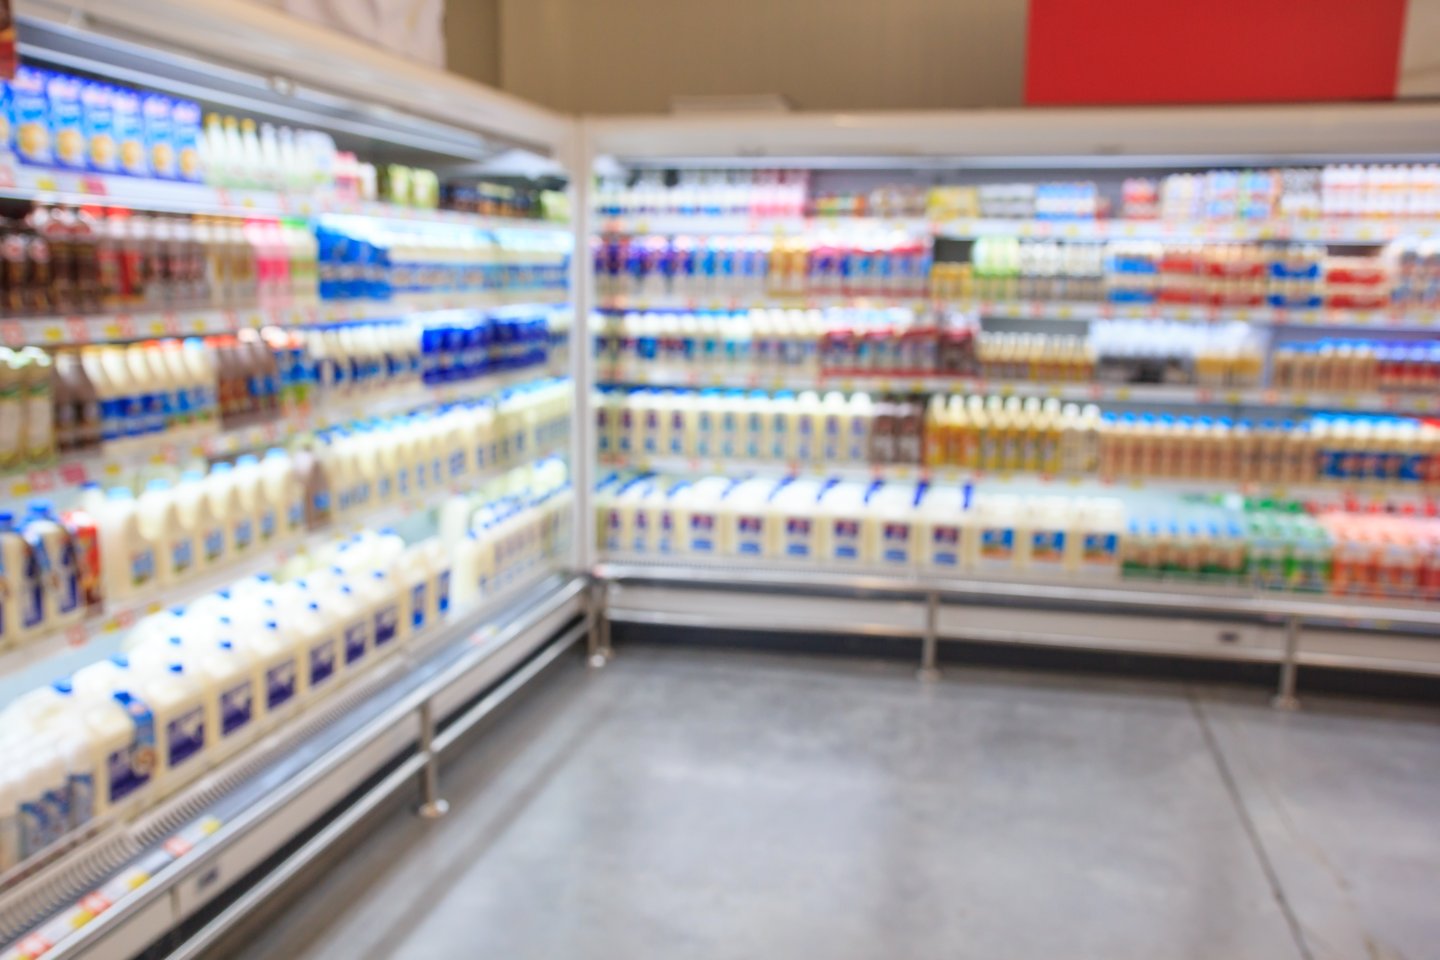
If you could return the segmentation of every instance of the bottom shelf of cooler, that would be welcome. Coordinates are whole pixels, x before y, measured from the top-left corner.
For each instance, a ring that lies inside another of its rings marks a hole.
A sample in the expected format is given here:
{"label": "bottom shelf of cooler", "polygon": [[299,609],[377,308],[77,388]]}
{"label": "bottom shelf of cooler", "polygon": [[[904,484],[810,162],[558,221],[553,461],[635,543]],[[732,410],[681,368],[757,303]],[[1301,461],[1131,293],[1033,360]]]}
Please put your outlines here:
{"label": "bottom shelf of cooler", "polygon": [[[376,804],[395,789],[412,785],[425,760],[417,750],[418,710],[427,702],[437,723],[465,710],[464,717],[435,739],[438,754],[477,719],[474,699],[522,665],[553,639],[540,658],[556,655],[580,635],[580,626],[566,627],[584,612],[584,580],[544,569],[469,610],[457,611],[359,678],[315,704],[295,722],[257,742],[134,820],[101,824],[0,895],[0,959],[132,957],[194,915],[321,818],[336,813],[328,830],[358,818],[355,807],[337,812],[336,805],[383,772],[390,772],[355,805]],[[214,934],[243,898],[204,929]]]}
{"label": "bottom shelf of cooler", "polygon": [[838,572],[760,562],[654,563],[613,557],[595,566],[594,575],[609,584],[605,615],[617,622],[750,631],[912,637],[926,635],[929,597],[936,599],[934,629],[939,638],[1278,664],[1286,658],[1287,630],[1292,619],[1298,628],[1295,661],[1300,665],[1440,676],[1440,608],[1430,605],[1381,602],[1162,582],[1102,581],[1030,581],[984,576],[948,577],[870,571]]}

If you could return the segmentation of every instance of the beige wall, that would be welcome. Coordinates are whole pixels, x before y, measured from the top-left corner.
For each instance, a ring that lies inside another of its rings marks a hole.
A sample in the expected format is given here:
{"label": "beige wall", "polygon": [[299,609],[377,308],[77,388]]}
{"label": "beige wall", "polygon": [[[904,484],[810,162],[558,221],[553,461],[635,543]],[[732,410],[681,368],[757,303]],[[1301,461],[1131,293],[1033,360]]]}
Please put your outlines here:
{"label": "beige wall", "polygon": [[446,65],[449,70],[481,83],[494,87],[501,87],[499,32],[500,0],[446,0],[444,25]]}
{"label": "beige wall", "polygon": [[[798,110],[933,108],[1018,105],[1022,99],[1026,0],[498,0],[499,85],[509,92],[563,111],[597,113],[668,111],[671,95],[781,94]],[[457,26],[471,23],[469,7],[485,5],[479,0],[450,0],[449,69],[479,78],[470,62],[486,48],[456,34]]]}

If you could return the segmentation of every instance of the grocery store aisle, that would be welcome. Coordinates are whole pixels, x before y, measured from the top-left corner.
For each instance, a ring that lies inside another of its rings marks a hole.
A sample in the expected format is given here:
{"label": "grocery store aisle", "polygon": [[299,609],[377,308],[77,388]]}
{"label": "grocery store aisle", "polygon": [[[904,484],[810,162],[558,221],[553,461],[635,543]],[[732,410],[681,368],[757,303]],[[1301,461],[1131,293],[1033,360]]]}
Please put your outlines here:
{"label": "grocery store aisle", "polygon": [[349,960],[491,956],[616,958],[959,957],[1243,960],[1436,957],[1440,920],[1429,899],[1440,862],[1440,827],[1432,802],[1440,783],[1440,712],[1327,699],[1294,716],[1272,713],[1258,690],[1196,690],[1180,684],[951,668],[939,684],[921,685],[898,663],[629,646],[598,674],[569,670],[547,682],[444,773],[451,816],[433,825],[404,815],[387,819],[323,880],[292,898],[238,956]]}

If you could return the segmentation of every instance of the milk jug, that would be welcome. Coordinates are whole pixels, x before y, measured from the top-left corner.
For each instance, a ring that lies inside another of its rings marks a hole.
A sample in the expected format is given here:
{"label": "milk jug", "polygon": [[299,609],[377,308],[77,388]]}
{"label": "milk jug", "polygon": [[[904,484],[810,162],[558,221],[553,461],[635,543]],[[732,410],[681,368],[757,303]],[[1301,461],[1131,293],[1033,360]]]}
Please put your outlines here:
{"label": "milk jug", "polygon": [[196,569],[197,555],[194,533],[180,519],[177,499],[168,482],[161,479],[150,480],[138,501],[138,515],[141,534],[153,547],[155,560],[157,582],[164,585],[189,576]]}
{"label": "milk jug", "polygon": [[154,584],[157,575],[156,546],[145,535],[141,527],[138,504],[129,488],[117,487],[110,490],[97,516],[101,548],[102,572],[106,596],[119,599],[128,597]]}
{"label": "milk jug", "polygon": [[253,509],[254,501],[251,496],[248,510],[241,491],[236,484],[232,465],[225,463],[215,463],[204,480],[205,496],[212,513],[219,521],[225,532],[225,549],[230,556],[237,557],[248,553],[254,543],[255,522]]}
{"label": "milk jug", "polygon": [[248,499],[254,520],[254,531],[255,542],[262,546],[273,543],[282,532],[282,512],[285,507],[283,499],[278,502],[272,497],[272,488],[266,484],[258,459],[253,455],[246,454],[236,459],[234,471],[234,482],[241,495],[242,507]]}
{"label": "milk jug", "polygon": [[206,758],[205,690],[197,676],[180,662],[136,665],[136,690],[149,708],[154,723],[156,759],[156,787],[167,794],[204,765]]}
{"label": "milk jug", "polygon": [[297,638],[292,630],[282,630],[278,620],[272,619],[264,622],[260,629],[237,633],[232,639],[236,646],[248,652],[257,674],[259,698],[256,705],[260,726],[267,727],[282,721],[298,707],[300,673]]}
{"label": "milk jug", "polygon": [[934,486],[927,489],[920,505],[919,541],[920,553],[918,560],[921,567],[941,573],[956,573],[962,568],[963,558],[962,545],[968,538],[966,517],[970,502],[972,488],[967,484],[962,487]]}
{"label": "milk jug", "polygon": [[43,583],[43,617],[48,629],[76,622],[84,615],[79,586],[80,574],[76,552],[69,532],[57,521],[50,502],[37,500],[29,503],[26,523],[23,534],[35,557]]}
{"label": "milk jug", "polygon": [[229,555],[229,542],[224,518],[216,513],[203,474],[192,470],[182,474],[180,483],[174,491],[177,518],[180,528],[186,532],[194,546],[196,571],[203,571],[226,561]]}
{"label": "milk jug", "polygon": [[0,576],[3,580],[4,593],[0,595],[0,636],[7,646],[21,641],[24,637],[45,627],[45,608],[44,585],[38,561],[29,541],[16,529],[13,514],[0,511]]}
{"label": "milk jug", "polygon": [[289,457],[280,448],[272,448],[265,455],[260,465],[261,484],[265,501],[275,512],[278,536],[285,537],[297,535],[305,528],[304,488],[300,478],[295,472]]}

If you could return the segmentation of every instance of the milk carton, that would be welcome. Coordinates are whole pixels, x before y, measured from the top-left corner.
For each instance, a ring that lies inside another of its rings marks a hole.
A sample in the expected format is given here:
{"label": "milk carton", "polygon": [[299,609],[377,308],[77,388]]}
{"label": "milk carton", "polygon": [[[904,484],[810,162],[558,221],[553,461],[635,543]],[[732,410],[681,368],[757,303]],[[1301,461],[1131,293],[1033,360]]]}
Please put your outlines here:
{"label": "milk carton", "polygon": [[47,629],[66,625],[78,621],[86,612],[80,597],[80,572],[75,548],[69,532],[56,518],[50,502],[37,500],[29,503],[23,537],[29,544],[38,566],[43,585],[43,616]]}
{"label": "milk carton", "polygon": [[967,523],[973,487],[966,484],[960,487],[946,486],[933,486],[927,489],[920,505],[918,530],[919,564],[923,569],[942,574],[956,574],[964,567],[964,548],[972,534]]}

